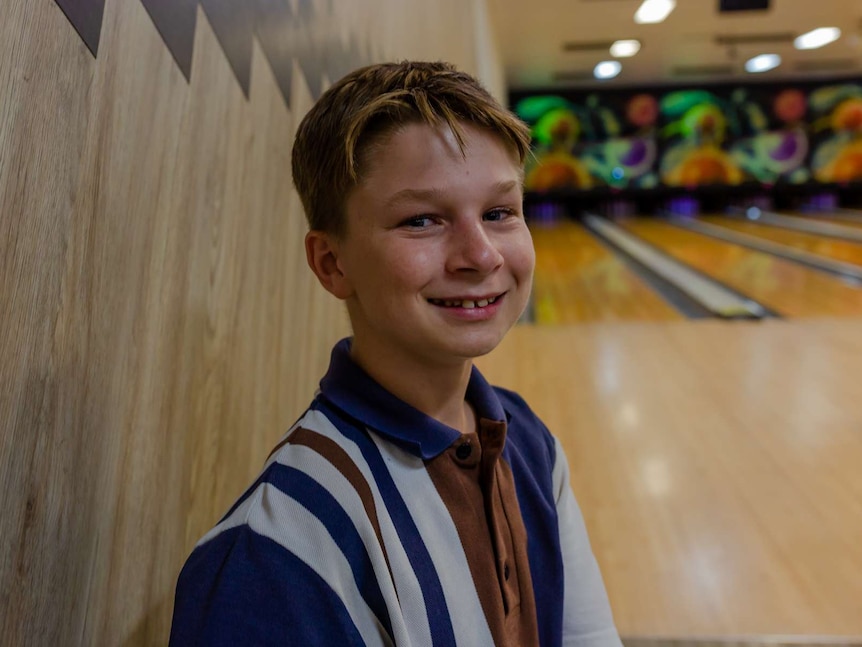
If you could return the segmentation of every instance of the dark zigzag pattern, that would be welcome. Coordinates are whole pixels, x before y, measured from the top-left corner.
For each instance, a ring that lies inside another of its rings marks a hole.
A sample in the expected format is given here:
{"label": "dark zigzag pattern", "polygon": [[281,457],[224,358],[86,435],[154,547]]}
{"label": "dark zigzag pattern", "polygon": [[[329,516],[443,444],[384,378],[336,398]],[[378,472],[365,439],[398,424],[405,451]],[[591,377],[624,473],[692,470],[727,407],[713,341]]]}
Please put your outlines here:
{"label": "dark zigzag pattern", "polygon": [[[198,4],[200,4],[230,65],[232,72],[247,98],[249,93],[253,42],[255,36],[266,57],[286,105],[290,107],[293,65],[296,60],[314,99],[320,95],[324,75],[334,82],[352,69],[371,62],[371,54],[359,45],[356,34],[351,33],[346,47],[335,29],[333,1],[329,1],[323,11],[316,10],[311,0],[299,0],[297,11],[293,11],[288,0],[140,0],[186,79],[190,79]],[[98,54],[105,0],[55,0],[94,56]]]}

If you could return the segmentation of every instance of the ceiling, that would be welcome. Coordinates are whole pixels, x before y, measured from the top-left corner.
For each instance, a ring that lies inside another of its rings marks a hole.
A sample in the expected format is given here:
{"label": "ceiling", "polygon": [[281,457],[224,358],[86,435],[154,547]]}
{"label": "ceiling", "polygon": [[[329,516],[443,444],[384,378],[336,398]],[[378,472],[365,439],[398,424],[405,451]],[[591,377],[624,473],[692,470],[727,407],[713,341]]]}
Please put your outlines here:
{"label": "ceiling", "polygon": [[[510,91],[593,86],[616,87],[753,80],[764,81],[862,76],[862,0],[772,0],[768,10],[719,13],[719,0],[677,0],[677,7],[663,23],[639,25],[632,19],[642,0],[487,0]],[[638,39],[642,44],[640,52],[631,58],[620,59],[623,71],[613,80],[597,82],[593,77],[593,68],[598,62],[612,59],[607,48],[616,39]],[[793,46],[793,38],[814,28],[834,26],[842,29],[842,39],[816,50],[797,51]],[[745,60],[762,53],[777,53],[783,58],[781,67],[754,76],[743,71]]]}

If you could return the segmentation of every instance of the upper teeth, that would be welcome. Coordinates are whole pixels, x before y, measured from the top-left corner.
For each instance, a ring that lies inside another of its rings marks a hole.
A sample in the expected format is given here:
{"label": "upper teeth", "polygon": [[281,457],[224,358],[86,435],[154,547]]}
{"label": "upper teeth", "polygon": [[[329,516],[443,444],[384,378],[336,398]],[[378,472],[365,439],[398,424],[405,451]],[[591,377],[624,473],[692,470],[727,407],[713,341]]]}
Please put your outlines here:
{"label": "upper teeth", "polygon": [[452,300],[430,299],[431,302],[437,305],[442,305],[448,307],[460,307],[470,309],[477,307],[484,307],[495,302],[498,297],[491,297],[489,298],[476,301],[470,300]]}

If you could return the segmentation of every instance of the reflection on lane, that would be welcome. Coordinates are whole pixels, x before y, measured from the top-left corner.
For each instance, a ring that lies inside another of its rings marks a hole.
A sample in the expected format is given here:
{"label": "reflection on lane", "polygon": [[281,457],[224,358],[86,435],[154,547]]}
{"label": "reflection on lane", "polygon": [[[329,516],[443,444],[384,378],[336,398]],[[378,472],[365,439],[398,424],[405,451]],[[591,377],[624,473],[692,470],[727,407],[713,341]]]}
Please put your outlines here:
{"label": "reflection on lane", "polygon": [[844,213],[834,213],[826,212],[814,214],[809,213],[787,214],[809,219],[818,222],[827,222],[833,224],[849,226],[855,228],[862,229],[862,210],[856,214],[845,215]]}
{"label": "reflection on lane", "polygon": [[862,243],[829,238],[809,233],[725,217],[713,216],[705,216],[698,220],[747,234],[833,259],[862,266]]}
{"label": "reflection on lane", "polygon": [[680,319],[684,318],[634,274],[622,261],[578,224],[573,222],[563,222],[553,226],[534,225],[531,229],[536,250],[536,267],[533,292],[533,304],[536,324],[559,324],[594,321],[623,321],[627,320],[656,321]]}
{"label": "reflection on lane", "polygon": [[677,259],[719,280],[782,314],[790,316],[862,316],[862,289],[850,286],[833,277],[763,253],[754,251],[682,229],[666,223],[648,219],[630,219],[618,224]]}

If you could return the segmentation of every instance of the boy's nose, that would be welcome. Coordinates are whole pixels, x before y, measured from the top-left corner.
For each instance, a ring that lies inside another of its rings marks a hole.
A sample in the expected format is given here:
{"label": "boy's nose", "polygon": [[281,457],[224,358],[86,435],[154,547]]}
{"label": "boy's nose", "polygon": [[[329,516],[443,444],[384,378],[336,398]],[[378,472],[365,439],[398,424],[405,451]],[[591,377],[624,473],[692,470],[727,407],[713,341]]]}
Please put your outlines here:
{"label": "boy's nose", "polygon": [[449,270],[454,272],[459,271],[475,271],[486,275],[503,264],[503,256],[495,242],[488,234],[482,223],[476,223],[466,226],[457,228],[453,233],[451,241],[451,252],[449,256]]}

